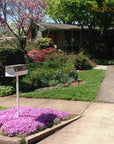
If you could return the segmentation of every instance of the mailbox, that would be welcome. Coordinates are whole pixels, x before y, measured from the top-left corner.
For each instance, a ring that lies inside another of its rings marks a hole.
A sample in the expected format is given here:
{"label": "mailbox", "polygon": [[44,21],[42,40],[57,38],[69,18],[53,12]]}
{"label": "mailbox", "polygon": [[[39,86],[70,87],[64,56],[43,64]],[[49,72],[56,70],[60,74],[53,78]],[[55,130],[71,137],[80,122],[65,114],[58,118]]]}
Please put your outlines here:
{"label": "mailbox", "polygon": [[19,64],[17,65],[13,65],[5,66],[5,76],[8,77],[16,77],[16,88],[17,102],[17,119],[19,116],[19,76],[24,75],[28,73],[27,65],[25,64]]}
{"label": "mailbox", "polygon": [[25,64],[20,64],[16,65],[13,65],[5,66],[5,76],[8,77],[13,77],[27,74],[28,72],[27,65]]}

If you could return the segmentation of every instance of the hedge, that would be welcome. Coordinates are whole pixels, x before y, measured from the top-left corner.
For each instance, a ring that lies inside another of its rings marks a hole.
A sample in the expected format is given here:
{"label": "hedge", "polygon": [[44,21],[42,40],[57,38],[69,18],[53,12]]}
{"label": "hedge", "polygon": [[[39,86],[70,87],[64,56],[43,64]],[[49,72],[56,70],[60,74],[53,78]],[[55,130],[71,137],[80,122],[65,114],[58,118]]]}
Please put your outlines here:
{"label": "hedge", "polygon": [[5,66],[10,65],[21,64],[19,63],[23,64],[25,63],[25,59],[23,51],[19,49],[7,48],[0,48],[0,84],[7,83],[11,82],[13,79],[14,78],[6,78],[5,75]]}

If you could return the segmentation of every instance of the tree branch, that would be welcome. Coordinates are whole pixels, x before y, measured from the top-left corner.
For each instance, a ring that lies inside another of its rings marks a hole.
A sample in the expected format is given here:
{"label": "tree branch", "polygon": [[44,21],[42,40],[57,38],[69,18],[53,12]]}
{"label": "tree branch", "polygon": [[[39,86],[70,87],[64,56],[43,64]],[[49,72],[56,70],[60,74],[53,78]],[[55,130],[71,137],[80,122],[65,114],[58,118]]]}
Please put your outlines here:
{"label": "tree branch", "polygon": [[11,32],[12,32],[15,37],[18,38],[18,35],[15,33],[13,31],[7,22],[6,23],[6,24]]}

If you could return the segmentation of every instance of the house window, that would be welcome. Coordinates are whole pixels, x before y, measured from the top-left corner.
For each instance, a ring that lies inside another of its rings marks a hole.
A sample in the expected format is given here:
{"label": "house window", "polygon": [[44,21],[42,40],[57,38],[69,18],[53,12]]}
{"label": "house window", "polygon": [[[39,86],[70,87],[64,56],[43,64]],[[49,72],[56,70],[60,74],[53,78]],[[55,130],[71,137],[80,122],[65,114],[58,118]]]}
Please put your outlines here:
{"label": "house window", "polygon": [[46,33],[45,37],[51,38],[53,41],[53,34],[49,34],[47,35]]}

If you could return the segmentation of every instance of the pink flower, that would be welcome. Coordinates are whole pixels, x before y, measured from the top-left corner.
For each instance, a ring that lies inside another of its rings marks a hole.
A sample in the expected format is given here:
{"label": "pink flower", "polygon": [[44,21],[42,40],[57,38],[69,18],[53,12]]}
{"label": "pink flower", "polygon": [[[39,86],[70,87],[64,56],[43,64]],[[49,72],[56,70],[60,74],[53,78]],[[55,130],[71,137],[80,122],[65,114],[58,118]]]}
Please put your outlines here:
{"label": "pink flower", "polygon": [[41,52],[43,51],[37,50],[33,50],[29,51],[28,55],[31,57],[34,63],[39,63],[45,61],[46,59],[45,55]]}
{"label": "pink flower", "polygon": [[19,112],[19,118],[16,117],[17,111],[16,106],[15,108],[11,108],[6,110],[0,110],[0,122],[1,130],[8,136],[22,135],[24,136],[29,135],[38,131],[39,130],[41,130],[51,126],[55,124],[60,123],[60,121],[70,118],[70,113],[56,110],[57,109],[45,108],[38,108],[40,109],[33,107],[20,107]]}

